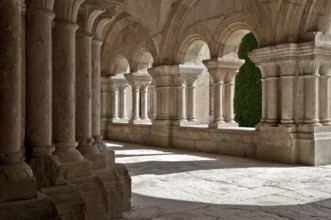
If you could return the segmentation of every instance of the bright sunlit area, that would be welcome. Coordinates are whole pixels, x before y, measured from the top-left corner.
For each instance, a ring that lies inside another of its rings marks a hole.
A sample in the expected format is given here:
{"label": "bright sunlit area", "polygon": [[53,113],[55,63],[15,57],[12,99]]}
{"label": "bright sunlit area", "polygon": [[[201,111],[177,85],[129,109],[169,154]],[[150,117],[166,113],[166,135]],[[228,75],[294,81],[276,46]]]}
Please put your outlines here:
{"label": "bright sunlit area", "polygon": [[[234,219],[229,216],[240,216],[246,219],[278,219],[271,213],[288,212],[292,213],[296,220],[301,218],[298,211],[317,212],[329,204],[328,202],[331,197],[331,166],[311,167],[293,166],[222,155],[208,154],[181,150],[150,147],[142,145],[114,142],[107,142],[108,148],[116,151],[116,162],[125,164],[129,171],[132,181],[132,210],[124,215],[126,219],[217,219]],[[323,215],[328,218],[330,213],[326,211]]]}

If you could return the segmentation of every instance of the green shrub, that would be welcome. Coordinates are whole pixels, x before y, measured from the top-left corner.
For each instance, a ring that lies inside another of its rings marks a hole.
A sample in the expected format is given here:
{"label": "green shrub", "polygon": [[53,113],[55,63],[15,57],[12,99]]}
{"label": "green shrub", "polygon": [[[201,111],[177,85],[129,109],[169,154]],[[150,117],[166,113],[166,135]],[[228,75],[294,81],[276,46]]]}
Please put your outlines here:
{"label": "green shrub", "polygon": [[240,59],[245,59],[245,63],[240,69],[235,81],[235,94],[234,103],[235,121],[238,122],[240,127],[253,127],[260,122],[261,116],[262,87],[261,82],[261,72],[249,58],[248,53],[257,48],[257,41],[252,33],[248,33],[248,34],[244,36],[239,47],[238,55]]}

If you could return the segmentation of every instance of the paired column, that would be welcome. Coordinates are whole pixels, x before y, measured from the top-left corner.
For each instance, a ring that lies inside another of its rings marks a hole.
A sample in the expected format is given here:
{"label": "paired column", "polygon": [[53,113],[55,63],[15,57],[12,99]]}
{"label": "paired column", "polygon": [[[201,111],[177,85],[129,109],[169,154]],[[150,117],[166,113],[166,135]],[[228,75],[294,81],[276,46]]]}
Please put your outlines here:
{"label": "paired column", "polygon": [[132,118],[130,119],[130,123],[135,124],[149,124],[152,122],[151,121],[148,117],[148,107],[147,103],[148,93],[148,87],[151,81],[151,77],[147,75],[141,75],[134,73],[130,74],[125,74],[125,77],[128,81],[132,88]]}
{"label": "paired column", "polygon": [[[91,175],[91,167],[90,162],[86,161],[81,154],[76,148],[79,144],[76,142],[75,123],[75,119],[76,115],[75,111],[76,97],[75,91],[76,71],[76,32],[79,26],[73,22],[75,22],[75,15],[77,8],[84,1],[77,2],[72,0],[62,5],[63,2],[58,2],[58,7],[55,7],[55,11],[56,17],[53,28],[53,111],[53,140],[55,144],[56,150],[54,154],[58,157],[63,166],[66,166],[69,170],[71,176],[87,176]],[[69,10],[63,10],[65,6]]]}
{"label": "paired column", "polygon": [[21,12],[23,5],[21,0],[0,1],[0,29],[2,33],[0,36],[0,87],[0,98],[1,102],[0,115],[1,124],[0,125],[0,188],[0,203],[10,201],[24,199],[28,199],[36,197],[36,184],[31,168],[24,162],[23,153],[21,149],[21,113],[22,107],[21,103],[22,99],[21,94],[21,83],[22,71],[21,67],[22,55],[21,47],[22,31]]}
{"label": "paired column", "polygon": [[153,77],[155,84],[156,88],[157,102],[156,123],[170,124],[177,125],[181,125],[192,122],[196,123],[195,110],[195,81],[202,73],[205,67],[197,65],[175,65],[173,66],[162,66],[149,69],[149,74]]}
{"label": "paired column", "polygon": [[234,94],[234,85],[235,77],[238,72],[240,68],[244,63],[244,61],[237,59],[238,60],[230,59],[218,58],[204,61],[204,63],[207,67],[211,76],[212,76],[214,83],[214,118],[212,122],[210,122],[209,127],[214,128],[226,127],[231,126],[238,126],[238,124],[234,122],[233,102]]}
{"label": "paired column", "polygon": [[[59,168],[59,163],[52,153],[55,149],[52,143],[52,52],[52,22],[55,16],[52,10],[53,6],[51,4],[44,8],[35,8],[31,1],[27,6],[26,21],[26,110],[26,143],[27,151],[31,155],[27,155],[31,166],[37,179],[38,187],[48,186],[54,184],[63,184],[64,182]],[[52,176],[48,173],[52,169]]]}
{"label": "paired column", "polygon": [[128,122],[127,115],[126,116],[127,109],[126,104],[127,106],[126,99],[126,90],[128,86],[128,83],[126,79],[122,78],[117,78],[116,76],[112,76],[110,81],[111,91],[111,96],[112,116],[110,122],[113,123],[126,123]]}

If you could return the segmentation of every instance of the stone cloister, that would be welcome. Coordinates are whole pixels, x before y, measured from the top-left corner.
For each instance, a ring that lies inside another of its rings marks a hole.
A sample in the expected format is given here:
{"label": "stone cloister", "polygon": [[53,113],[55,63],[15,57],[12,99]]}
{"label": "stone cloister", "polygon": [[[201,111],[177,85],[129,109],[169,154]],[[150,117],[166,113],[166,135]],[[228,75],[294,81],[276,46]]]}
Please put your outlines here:
{"label": "stone cloister", "polygon": [[[197,151],[247,157],[261,160],[313,166],[331,164],[331,14],[331,0],[99,0],[0,0],[0,219],[113,219],[121,217],[124,211],[130,210],[131,179],[125,166],[115,162],[114,152],[103,143],[102,139],[128,142],[152,146],[187,149]],[[242,38],[249,32],[254,34],[259,48],[248,55],[262,72],[262,121],[254,128],[242,128],[235,122],[233,104],[236,75],[245,61],[238,58],[237,51]]]}

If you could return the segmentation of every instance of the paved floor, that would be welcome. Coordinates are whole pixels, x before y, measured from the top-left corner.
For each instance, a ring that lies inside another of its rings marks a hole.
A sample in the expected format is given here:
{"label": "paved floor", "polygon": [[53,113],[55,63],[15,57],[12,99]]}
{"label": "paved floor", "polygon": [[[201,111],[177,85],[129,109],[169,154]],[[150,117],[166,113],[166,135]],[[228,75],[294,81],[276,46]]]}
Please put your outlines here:
{"label": "paved floor", "polygon": [[223,219],[228,220],[249,219],[253,220],[264,219],[296,219],[300,220],[311,219],[331,219],[331,166],[311,167],[289,166],[282,164],[270,163],[235,157],[200,153],[170,149],[151,148],[146,146],[114,142],[108,142],[107,145],[116,152],[117,162],[126,164],[132,178],[132,211],[125,213],[124,219],[143,219],[196,220]]}

